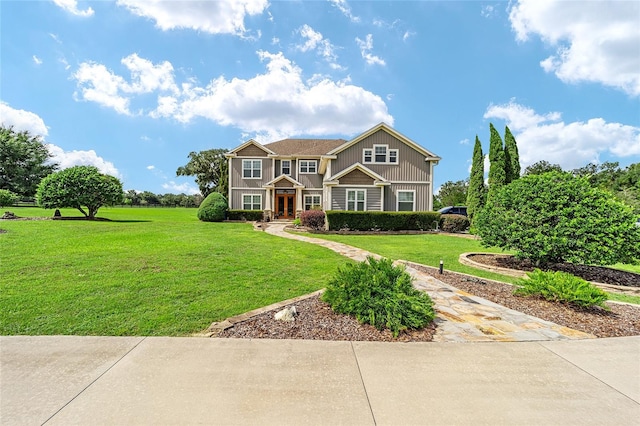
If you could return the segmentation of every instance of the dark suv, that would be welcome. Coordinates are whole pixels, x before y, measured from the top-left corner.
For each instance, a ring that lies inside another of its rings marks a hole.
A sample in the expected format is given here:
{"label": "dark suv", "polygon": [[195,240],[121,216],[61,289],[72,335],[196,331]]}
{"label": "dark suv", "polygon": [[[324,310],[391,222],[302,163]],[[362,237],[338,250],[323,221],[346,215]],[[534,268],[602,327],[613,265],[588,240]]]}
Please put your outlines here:
{"label": "dark suv", "polygon": [[441,209],[437,211],[442,214],[455,214],[460,215],[467,216],[467,207],[465,206],[449,206],[447,207],[441,208]]}

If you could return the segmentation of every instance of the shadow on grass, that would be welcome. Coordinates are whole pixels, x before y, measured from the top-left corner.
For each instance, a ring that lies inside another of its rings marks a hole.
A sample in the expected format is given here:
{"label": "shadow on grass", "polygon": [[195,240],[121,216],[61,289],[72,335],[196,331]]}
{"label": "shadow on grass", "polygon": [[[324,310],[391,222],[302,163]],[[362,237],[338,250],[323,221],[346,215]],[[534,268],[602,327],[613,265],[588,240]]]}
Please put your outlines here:
{"label": "shadow on grass", "polygon": [[81,216],[77,216],[73,217],[66,216],[64,217],[54,217],[53,220],[71,220],[80,221],[101,222],[124,223],[135,223],[148,222],[152,222],[151,220],[135,219],[122,219],[114,220],[100,217],[96,217],[92,219],[85,217]]}

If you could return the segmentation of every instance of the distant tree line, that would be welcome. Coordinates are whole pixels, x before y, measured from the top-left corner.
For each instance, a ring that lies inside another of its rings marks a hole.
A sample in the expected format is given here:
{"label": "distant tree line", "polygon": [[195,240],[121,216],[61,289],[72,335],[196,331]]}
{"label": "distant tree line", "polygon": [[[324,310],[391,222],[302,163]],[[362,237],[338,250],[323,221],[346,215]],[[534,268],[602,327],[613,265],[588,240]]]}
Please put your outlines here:
{"label": "distant tree line", "polygon": [[133,190],[128,190],[124,192],[123,205],[129,206],[150,207],[198,207],[203,199],[201,194],[188,195],[183,193],[179,194],[168,193],[166,194],[155,194],[149,191],[140,192]]}

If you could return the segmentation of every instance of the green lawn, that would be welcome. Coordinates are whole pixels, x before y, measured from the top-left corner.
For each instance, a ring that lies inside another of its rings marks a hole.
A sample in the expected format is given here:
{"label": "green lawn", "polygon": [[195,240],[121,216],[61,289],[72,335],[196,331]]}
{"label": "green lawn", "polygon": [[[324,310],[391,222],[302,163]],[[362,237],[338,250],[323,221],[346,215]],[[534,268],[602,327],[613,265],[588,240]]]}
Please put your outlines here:
{"label": "green lawn", "polygon": [[[327,249],[254,231],[250,224],[226,223],[204,223],[197,220],[195,209],[145,208],[102,208],[97,216],[111,218],[112,222],[84,221],[1,221],[0,228],[9,231],[0,235],[0,334],[131,335],[186,335],[206,329],[211,322],[323,288],[338,266],[345,263],[346,259]],[[19,216],[52,216],[52,211],[35,208],[10,208]],[[77,210],[63,209],[62,216],[80,216]]]}

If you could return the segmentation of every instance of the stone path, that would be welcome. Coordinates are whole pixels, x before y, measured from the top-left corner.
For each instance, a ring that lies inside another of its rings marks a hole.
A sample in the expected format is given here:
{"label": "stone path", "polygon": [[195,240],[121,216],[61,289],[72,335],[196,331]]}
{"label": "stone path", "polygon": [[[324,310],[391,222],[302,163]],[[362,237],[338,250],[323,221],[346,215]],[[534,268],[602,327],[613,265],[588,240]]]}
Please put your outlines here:
{"label": "stone path", "polygon": [[[409,266],[402,261],[395,262],[405,265],[407,272],[413,276],[415,287],[428,293],[434,302],[437,314],[436,322],[438,326],[434,341],[443,342],[515,341],[536,341],[582,339],[595,338],[593,335],[572,329],[513,310],[465,292],[442,282],[431,276]],[[334,251],[355,261],[364,261],[368,257],[381,258],[376,254],[341,243],[285,232],[285,224],[270,223],[263,225],[266,232],[272,235],[306,242],[322,246]]]}

